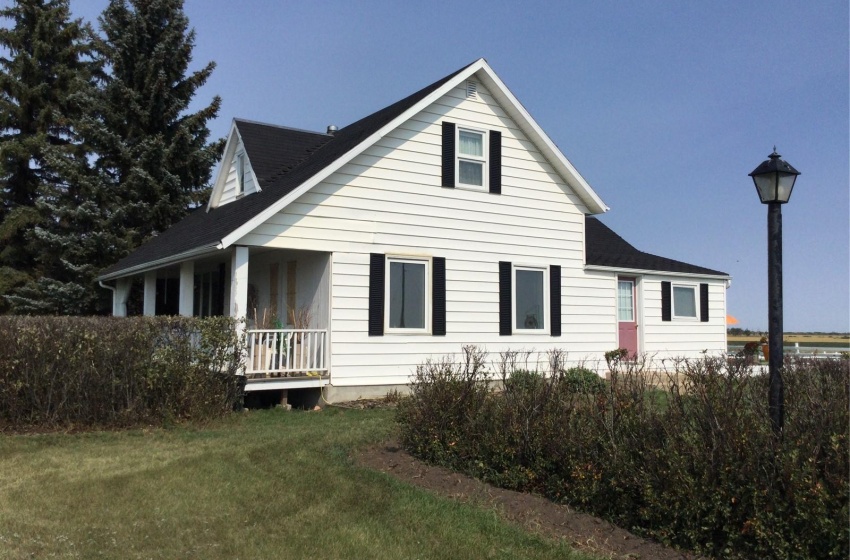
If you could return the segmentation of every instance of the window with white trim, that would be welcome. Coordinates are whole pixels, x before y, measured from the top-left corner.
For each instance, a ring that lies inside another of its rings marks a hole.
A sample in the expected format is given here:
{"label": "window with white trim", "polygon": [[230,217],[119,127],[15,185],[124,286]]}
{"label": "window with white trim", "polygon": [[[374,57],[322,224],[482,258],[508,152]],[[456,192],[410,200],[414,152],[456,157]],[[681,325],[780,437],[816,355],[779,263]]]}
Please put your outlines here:
{"label": "window with white trim", "polygon": [[236,196],[243,194],[245,190],[245,177],[246,173],[245,158],[245,153],[240,153],[236,155],[235,167],[237,184],[236,189]]}
{"label": "window with white trim", "polygon": [[431,323],[430,318],[431,311],[430,266],[430,258],[402,257],[387,257],[386,276],[385,284],[386,288],[385,322],[387,332],[420,333],[429,333]]}
{"label": "window with white trim", "polygon": [[458,127],[456,143],[457,148],[456,161],[456,174],[458,186],[486,188],[487,174],[487,132]]}
{"label": "window with white trim", "polygon": [[674,318],[681,319],[691,319],[696,320],[698,316],[697,312],[699,308],[698,294],[696,285],[692,285],[672,284],[672,314]]}
{"label": "window with white trim", "polygon": [[547,267],[538,267],[515,265],[513,269],[513,320],[514,332],[545,332],[548,322],[547,316],[549,308],[549,277]]}

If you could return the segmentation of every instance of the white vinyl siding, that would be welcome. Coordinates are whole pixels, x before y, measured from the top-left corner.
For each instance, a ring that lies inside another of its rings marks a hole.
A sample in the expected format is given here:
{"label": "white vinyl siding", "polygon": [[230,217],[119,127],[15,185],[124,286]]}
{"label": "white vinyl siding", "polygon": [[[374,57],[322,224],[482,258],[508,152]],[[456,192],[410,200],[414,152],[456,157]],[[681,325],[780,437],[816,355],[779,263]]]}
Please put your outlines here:
{"label": "white vinyl siding", "polygon": [[[432,357],[460,353],[464,344],[484,346],[493,358],[506,349],[532,348],[541,353],[555,346],[566,351],[571,364],[585,363],[589,367],[604,367],[603,353],[617,346],[616,304],[617,282],[615,273],[584,271],[584,221],[587,208],[480,83],[476,99],[466,98],[466,84],[462,84],[379,140],[375,144],[237,242],[244,245],[332,252],[331,307],[332,385],[340,386],[407,384],[417,365]],[[369,282],[370,253],[446,258],[446,335],[368,336]],[[499,261],[562,266],[561,293],[562,337],[542,336],[540,332],[516,332],[511,336],[499,336]],[[502,137],[502,194],[496,197],[476,189],[441,189],[442,120],[454,121],[460,129],[501,131]]]}
{"label": "white vinyl siding", "polygon": [[[681,276],[664,276],[660,273],[656,275],[648,275],[641,278],[641,296],[644,316],[640,325],[639,339],[642,335],[642,350],[658,360],[669,358],[699,358],[705,350],[711,355],[720,355],[726,352],[726,291],[725,280],[700,278],[683,280]],[[673,321],[661,321],[661,281],[671,282],[673,286],[686,286],[694,288],[696,305],[696,318],[680,319],[673,317]],[[709,296],[709,322],[700,321],[699,283],[707,283]]]}
{"label": "white vinyl siding", "polygon": [[[480,344],[494,356],[503,349],[535,348],[541,352],[556,345],[568,351],[571,362],[596,357],[616,346],[616,332],[607,310],[614,305],[614,296],[602,287],[611,281],[588,277],[583,271],[585,206],[479,83],[477,99],[467,99],[463,84],[379,140],[376,144],[238,242],[242,244],[332,252],[332,384],[353,385],[407,383],[413,370],[428,357],[460,352],[464,344]],[[368,336],[369,253],[391,254],[446,258],[446,335]],[[562,265],[562,337],[542,337],[539,331],[499,338],[498,261]],[[474,189],[441,189],[442,120],[446,119],[468,130],[499,130],[502,134],[502,196],[493,197]]]}

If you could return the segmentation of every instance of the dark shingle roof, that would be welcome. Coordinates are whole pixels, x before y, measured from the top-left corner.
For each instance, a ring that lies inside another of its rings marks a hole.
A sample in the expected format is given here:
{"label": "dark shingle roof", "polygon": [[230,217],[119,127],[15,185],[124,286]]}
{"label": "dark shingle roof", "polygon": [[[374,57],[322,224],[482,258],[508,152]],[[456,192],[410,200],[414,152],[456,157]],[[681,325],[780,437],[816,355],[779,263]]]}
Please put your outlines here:
{"label": "dark shingle roof", "polygon": [[328,166],[467,68],[474,62],[407,97],[341,129],[332,136],[240,120],[236,122],[250,161],[263,190],[206,212],[206,208],[199,208],[169,229],[148,241],[122,260],[101,272],[102,277],[192,251],[215,247],[220,241]]}
{"label": "dark shingle roof", "polygon": [[[405,98],[341,129],[334,135],[300,130],[237,119],[235,123],[244,144],[252,167],[262,190],[209,211],[204,207],[198,208],[181,221],[144,244],[119,262],[101,272],[101,278],[182,254],[214,248],[224,238],[330,165],[468,67],[468,65]],[[587,264],[620,268],[717,275],[724,273],[640,252],[596,219],[588,216],[586,223]]]}
{"label": "dark shingle roof", "polygon": [[235,123],[243,142],[253,170],[262,190],[302,162],[323,145],[334,138],[327,134],[276,126],[239,119],[235,119]]}
{"label": "dark shingle roof", "polygon": [[626,241],[596,218],[588,216],[586,220],[586,261],[588,265],[604,266],[614,268],[644,270],[667,272],[729,276],[725,273],[654,255],[640,251]]}

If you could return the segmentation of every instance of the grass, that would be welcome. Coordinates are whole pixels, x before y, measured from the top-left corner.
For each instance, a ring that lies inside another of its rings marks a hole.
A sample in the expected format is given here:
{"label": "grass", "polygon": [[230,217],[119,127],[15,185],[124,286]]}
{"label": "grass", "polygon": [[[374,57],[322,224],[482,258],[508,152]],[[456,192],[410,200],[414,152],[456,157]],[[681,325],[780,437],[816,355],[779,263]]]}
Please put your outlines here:
{"label": "grass", "polygon": [[392,558],[569,558],[577,560],[594,558],[574,552],[565,544],[531,534],[501,520],[496,512],[444,499],[354,465],[348,457],[352,449],[386,438],[392,427],[392,411],[328,409],[320,413],[263,411],[240,414],[209,426],[67,435],[0,436],[0,559],[50,557],[63,558]]}

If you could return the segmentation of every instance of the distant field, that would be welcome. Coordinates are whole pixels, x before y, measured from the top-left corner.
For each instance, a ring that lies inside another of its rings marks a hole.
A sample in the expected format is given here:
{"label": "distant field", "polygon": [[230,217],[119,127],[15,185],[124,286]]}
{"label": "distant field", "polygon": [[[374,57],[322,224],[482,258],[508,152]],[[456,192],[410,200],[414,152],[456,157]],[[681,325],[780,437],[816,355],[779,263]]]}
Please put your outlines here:
{"label": "distant field", "polygon": [[[783,338],[785,343],[789,344],[797,343],[811,345],[830,345],[847,346],[850,342],[850,334],[833,335],[794,333],[786,333]],[[738,336],[729,335],[727,339],[729,343],[745,343],[753,341],[759,341],[762,335]]]}
{"label": "distant field", "polygon": [[[795,333],[786,333],[784,336],[784,345],[787,353],[796,343],[803,352],[811,352],[812,350],[825,352],[842,351],[846,351],[850,350],[850,335],[846,334],[831,335],[819,334]],[[760,340],[762,335],[739,336],[727,335],[727,342],[728,350],[731,354],[737,351],[746,343]]]}

